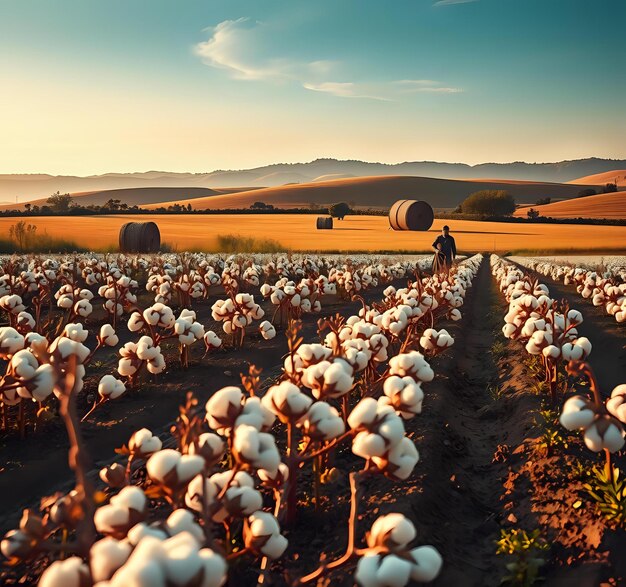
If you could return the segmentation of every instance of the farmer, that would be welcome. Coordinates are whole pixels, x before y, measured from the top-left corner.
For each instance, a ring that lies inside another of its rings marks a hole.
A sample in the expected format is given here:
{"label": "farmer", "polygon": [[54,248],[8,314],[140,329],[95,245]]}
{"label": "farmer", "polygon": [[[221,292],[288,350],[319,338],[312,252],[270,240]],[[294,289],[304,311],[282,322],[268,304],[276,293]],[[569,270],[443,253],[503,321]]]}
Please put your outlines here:
{"label": "farmer", "polygon": [[432,246],[435,253],[433,261],[433,272],[448,271],[452,265],[452,263],[457,254],[455,240],[450,234],[449,226],[444,225],[442,229],[442,233],[437,237]]}

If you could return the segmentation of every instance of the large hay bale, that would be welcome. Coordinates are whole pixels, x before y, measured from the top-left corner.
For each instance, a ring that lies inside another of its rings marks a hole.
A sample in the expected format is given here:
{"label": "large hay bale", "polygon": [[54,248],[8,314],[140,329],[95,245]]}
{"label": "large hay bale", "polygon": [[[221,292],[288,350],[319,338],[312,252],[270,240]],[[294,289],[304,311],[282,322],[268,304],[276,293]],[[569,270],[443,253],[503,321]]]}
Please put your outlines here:
{"label": "large hay bale", "polygon": [[389,212],[389,222],[392,229],[397,230],[424,231],[429,230],[433,223],[434,219],[434,212],[431,206],[427,202],[415,200],[399,200],[393,204]]}
{"label": "large hay bale", "polygon": [[333,227],[333,218],[331,217],[318,217],[316,221],[316,227],[318,230],[325,229],[332,229]]}
{"label": "large hay bale", "polygon": [[155,253],[159,251],[160,247],[160,232],[156,223],[152,222],[130,222],[123,225],[120,230],[119,237],[119,247],[121,252],[136,253]]}

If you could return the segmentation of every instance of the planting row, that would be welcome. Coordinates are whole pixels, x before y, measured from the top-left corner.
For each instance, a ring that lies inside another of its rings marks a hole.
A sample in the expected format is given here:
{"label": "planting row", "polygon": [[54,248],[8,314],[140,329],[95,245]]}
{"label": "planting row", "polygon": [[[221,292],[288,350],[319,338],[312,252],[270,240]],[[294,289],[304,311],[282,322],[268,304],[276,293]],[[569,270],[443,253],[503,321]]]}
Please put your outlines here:
{"label": "planting row", "polygon": [[[21,366],[32,359],[35,373],[46,365],[71,444],[70,461],[76,476],[76,488],[67,495],[42,500],[41,511],[25,510],[19,528],[7,534],[1,544],[2,553],[20,568],[25,561],[37,561],[44,572],[39,583],[45,587],[73,585],[222,586],[230,574],[244,584],[266,583],[269,573],[290,585],[303,585],[339,571],[352,572],[359,585],[400,587],[412,581],[429,582],[438,575],[443,561],[433,546],[415,546],[416,530],[410,520],[394,512],[372,520],[368,512],[359,512],[363,482],[376,476],[398,482],[409,479],[419,455],[404,426],[422,411],[423,385],[435,377],[427,359],[448,349],[455,341],[438,323],[461,318],[460,308],[483,257],[476,256],[456,266],[450,273],[417,278],[400,290],[388,286],[380,303],[363,304],[358,313],[347,318],[340,315],[320,321],[319,341],[303,341],[297,316],[288,316],[286,332],[288,347],[280,378],[265,391],[255,366],[242,376],[241,385],[222,388],[213,394],[202,410],[190,394],[166,444],[147,429],[138,430],[118,452],[124,457],[99,471],[105,490],[96,491],[85,468],[85,451],[75,406],[91,351],[83,344],[88,336],[80,324],[65,325],[62,333],[47,347],[31,333],[13,335],[14,349],[3,348],[15,385],[28,388],[29,380]],[[127,322],[132,332],[145,332],[132,351],[120,349],[119,377],[100,381],[102,401],[109,401],[137,376],[143,362],[154,373],[163,363],[158,343],[166,337],[185,336],[175,328],[183,320],[196,340],[203,338],[191,309],[177,317],[162,301],[141,312],[133,310]],[[308,570],[285,562],[306,559],[289,547],[287,535],[298,531],[298,514],[304,508],[336,508],[342,484],[350,494],[345,553]],[[232,303],[252,321],[264,318],[250,294],[235,293],[213,305],[213,315],[240,326],[230,315]],[[99,331],[96,345],[116,344],[114,330]],[[370,524],[364,539],[357,522],[364,514]],[[332,484],[333,499],[323,500],[326,484]],[[253,573],[251,559],[259,564]]]}
{"label": "planting row", "polygon": [[625,275],[619,273],[609,272],[603,274],[580,267],[559,264],[547,261],[542,261],[530,258],[518,258],[517,262],[545,276],[549,276],[556,281],[562,282],[566,285],[574,285],[577,291],[583,298],[591,300],[594,306],[602,306],[608,315],[613,316],[618,323],[626,323],[626,282]]}

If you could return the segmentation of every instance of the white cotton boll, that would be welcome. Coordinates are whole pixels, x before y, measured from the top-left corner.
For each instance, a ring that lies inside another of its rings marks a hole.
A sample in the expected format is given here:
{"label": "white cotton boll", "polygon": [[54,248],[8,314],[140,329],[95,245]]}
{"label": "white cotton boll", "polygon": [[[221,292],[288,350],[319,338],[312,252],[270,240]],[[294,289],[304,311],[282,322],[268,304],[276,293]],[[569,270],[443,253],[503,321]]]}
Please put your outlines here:
{"label": "white cotton boll", "polygon": [[280,462],[280,455],[276,446],[274,436],[270,434],[259,432],[255,427],[244,424],[236,427],[234,431],[234,437],[232,447],[233,455],[235,459],[256,469],[263,469],[274,471],[277,469]]}
{"label": "white cotton boll", "polygon": [[307,411],[312,403],[312,399],[300,391],[299,387],[288,381],[284,381],[279,384],[270,387],[261,400],[263,406],[276,415],[285,423],[300,419]]}
{"label": "white cotton boll", "polygon": [[370,425],[375,419],[378,408],[378,404],[376,400],[370,397],[371,398],[363,398],[354,408],[348,417],[348,424],[353,429],[358,429],[362,427]]}
{"label": "white cotton boll", "polygon": [[373,457],[374,464],[386,474],[393,478],[404,480],[408,478],[412,472],[419,459],[419,454],[415,445],[408,437],[404,437],[401,441],[390,449],[386,457],[381,458],[377,457]]}
{"label": "white cotton boll", "polygon": [[259,330],[262,336],[266,340],[271,340],[276,336],[276,332],[275,328],[272,323],[266,320],[262,322],[259,326]]}
{"label": "white cotton boll", "polygon": [[28,388],[34,400],[41,402],[45,400],[52,393],[57,380],[57,374],[53,366],[49,364],[45,364],[38,367],[33,377],[29,382]]}
{"label": "white cotton boll", "polygon": [[101,397],[107,399],[116,399],[124,393],[126,389],[124,383],[109,374],[102,377],[98,386],[98,392]]}
{"label": "white cotton boll", "polygon": [[382,546],[390,550],[405,549],[411,541],[415,539],[416,535],[416,531],[413,523],[400,513],[390,513],[376,519],[372,526],[367,538],[368,546],[372,548]]}
{"label": "white cotton boll", "polygon": [[221,347],[222,342],[221,340],[214,331],[209,331],[205,333],[204,338],[205,345],[207,349],[212,349]]}
{"label": "white cotton boll", "polygon": [[153,374],[160,374],[165,370],[166,366],[165,360],[162,354],[158,353],[152,360],[147,361],[146,366],[148,371]]}
{"label": "white cotton boll", "polygon": [[243,393],[238,387],[232,386],[228,386],[216,391],[206,404],[206,418],[210,427],[221,435],[225,435],[228,429],[234,426],[235,420],[242,410]]}
{"label": "white cotton boll", "polygon": [[88,331],[84,329],[83,325],[79,323],[71,323],[66,325],[62,334],[72,341],[82,343],[87,339],[88,335]]}
{"label": "white cotton boll", "polygon": [[568,399],[564,404],[560,419],[560,423],[567,429],[571,431],[579,429],[585,429],[591,425],[596,417],[596,413],[593,404],[588,400],[582,396],[577,395]]}
{"label": "white cotton boll", "polygon": [[248,519],[248,529],[245,535],[245,541],[246,547],[262,555],[267,556],[272,559],[276,559],[280,557],[286,549],[288,544],[287,539],[280,534],[280,527],[275,517],[267,512],[259,511],[251,515]]}
{"label": "white cotton boll", "polygon": [[611,394],[611,398],[607,401],[606,405],[608,412],[621,422],[626,424],[626,384],[621,384],[614,388]]}
{"label": "white cotton boll", "polygon": [[384,556],[367,554],[359,559],[355,575],[355,579],[361,587],[405,587],[408,583],[410,579],[411,567],[411,563],[392,554]]}
{"label": "white cotton boll", "polygon": [[162,449],[151,456],[146,465],[148,475],[154,480],[166,485],[178,486],[183,485],[189,481],[204,469],[204,461],[201,457],[193,455],[182,455],[174,449]]}
{"label": "white cotton boll", "polygon": [[135,332],[140,330],[145,326],[146,321],[140,312],[134,311],[131,315],[129,319],[127,324],[128,328],[131,332]]}
{"label": "white cotton boll", "polygon": [[198,544],[204,542],[204,533],[201,527],[195,522],[193,514],[189,510],[182,508],[176,509],[170,514],[165,522],[164,528],[170,536],[175,536],[180,534],[187,533],[193,537],[197,542]]}
{"label": "white cotton boll", "polygon": [[109,324],[103,324],[100,330],[99,337],[103,344],[110,347],[113,347],[117,345],[119,341],[119,339],[115,332],[114,328]]}
{"label": "white cotton boll", "polygon": [[89,316],[93,312],[93,307],[89,301],[83,299],[78,301],[74,306],[74,311],[78,316],[85,317]]}
{"label": "white cotton boll", "polygon": [[235,420],[234,427],[244,424],[252,426],[260,431],[266,431],[270,429],[274,423],[275,419],[275,414],[265,407],[258,397],[249,397],[245,402],[239,415]]}
{"label": "white cotton boll", "polygon": [[560,357],[561,353],[561,349],[554,345],[548,345],[543,349],[542,353],[544,357],[549,358],[555,359]]}
{"label": "white cotton boll", "polygon": [[161,541],[167,539],[167,533],[157,527],[150,526],[143,522],[140,522],[130,529],[127,534],[126,541],[133,546],[136,546],[143,538],[148,537],[155,538]]}
{"label": "white cotton boll", "polygon": [[187,507],[197,512],[202,513],[205,507],[208,508],[214,503],[218,491],[216,486],[211,480],[206,478],[203,474],[199,474],[191,480],[187,487],[185,498],[185,503]]}
{"label": "white cotton boll", "polygon": [[205,460],[207,467],[215,466],[224,457],[225,449],[225,443],[218,435],[211,433],[201,433],[198,437],[189,447],[188,454],[201,456]]}
{"label": "white cotton boll", "polygon": [[39,587],[83,587],[91,583],[89,570],[87,566],[80,557],[74,556],[64,560],[60,560],[52,563],[44,572],[41,577],[38,584]]}
{"label": "white cotton boll", "polygon": [[24,349],[19,351],[12,356],[9,366],[10,372],[18,379],[29,380],[34,377],[39,364],[35,356],[28,350]]}
{"label": "white cotton boll", "polygon": [[425,545],[413,549],[410,554],[415,562],[411,570],[411,580],[426,583],[433,581],[439,574],[443,564],[443,560],[439,552],[433,546]]}
{"label": "white cotton boll", "polygon": [[29,312],[23,311],[18,314],[17,319],[18,327],[23,331],[30,331],[35,327],[36,323],[34,318]]}
{"label": "white cotton boll", "polygon": [[601,415],[595,419],[593,423],[584,430],[584,442],[589,449],[595,452],[599,452],[605,448],[610,452],[615,452],[621,449],[624,445],[624,431],[619,422],[610,416],[606,415]]}
{"label": "white cotton boll", "polygon": [[25,338],[12,327],[0,327],[0,356],[7,358],[24,348],[25,344]]}
{"label": "white cotton boll", "polygon": [[92,581],[96,582],[109,580],[113,575],[129,558],[132,548],[128,542],[123,541],[119,541],[111,537],[105,537],[97,542],[91,547],[89,555]]}
{"label": "white cotton boll", "polygon": [[58,298],[57,302],[57,306],[63,309],[68,309],[72,307],[74,302],[73,301],[73,297],[68,295],[63,295]]}
{"label": "white cotton boll", "polygon": [[345,431],[345,426],[343,421],[336,409],[325,402],[318,401],[313,403],[305,415],[297,424],[302,430],[304,434],[314,440],[324,441],[325,440],[331,440],[342,435]]}

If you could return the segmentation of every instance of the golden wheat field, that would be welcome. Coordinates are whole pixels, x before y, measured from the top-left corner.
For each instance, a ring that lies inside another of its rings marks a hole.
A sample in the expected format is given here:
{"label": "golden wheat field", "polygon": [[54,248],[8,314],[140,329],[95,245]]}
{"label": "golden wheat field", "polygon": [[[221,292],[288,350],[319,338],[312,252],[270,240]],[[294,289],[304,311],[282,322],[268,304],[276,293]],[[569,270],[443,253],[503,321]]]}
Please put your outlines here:
{"label": "golden wheat field", "polygon": [[[156,222],[160,228],[162,241],[177,251],[192,250],[215,251],[218,246],[218,235],[234,235],[262,240],[270,239],[292,251],[427,251],[443,224],[449,224],[456,239],[459,251],[486,251],[501,252],[531,250],[583,250],[588,253],[610,249],[614,251],[626,249],[626,226],[523,224],[436,219],[429,232],[397,232],[389,229],[387,216],[350,216],[342,221],[336,221],[334,230],[315,230],[315,215],[226,215],[122,215],[79,217],[39,217],[29,220],[37,226],[37,233],[71,241],[82,247],[98,250],[106,249],[113,250],[117,247],[119,229],[125,222]],[[0,234],[6,235],[16,218],[1,218],[0,223]]]}

